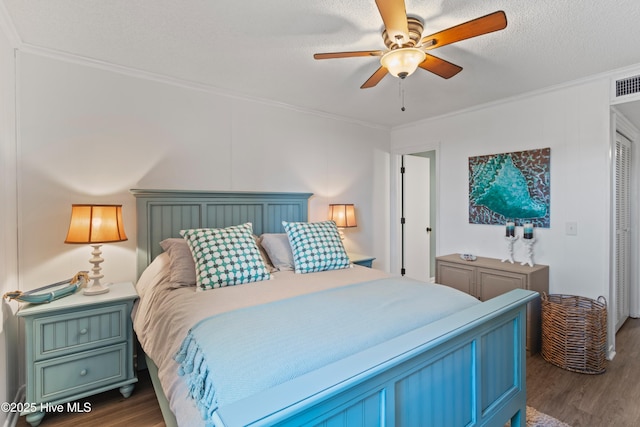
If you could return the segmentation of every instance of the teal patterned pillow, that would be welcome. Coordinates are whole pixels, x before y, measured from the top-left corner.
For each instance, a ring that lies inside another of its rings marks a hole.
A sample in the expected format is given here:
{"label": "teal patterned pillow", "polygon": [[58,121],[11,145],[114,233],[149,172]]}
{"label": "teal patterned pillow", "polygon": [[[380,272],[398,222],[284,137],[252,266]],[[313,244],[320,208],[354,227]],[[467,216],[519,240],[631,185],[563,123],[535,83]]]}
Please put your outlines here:
{"label": "teal patterned pillow", "polygon": [[242,284],[270,279],[270,273],[265,265],[252,234],[252,223],[220,229],[201,229],[181,230],[180,234],[186,239],[194,259],[196,267],[196,284],[199,291],[233,285]]}
{"label": "teal patterned pillow", "polygon": [[283,226],[287,234],[293,255],[296,273],[306,273],[349,268],[350,262],[341,240],[338,230],[334,221],[326,221],[313,223],[299,222],[290,222],[282,221]]}

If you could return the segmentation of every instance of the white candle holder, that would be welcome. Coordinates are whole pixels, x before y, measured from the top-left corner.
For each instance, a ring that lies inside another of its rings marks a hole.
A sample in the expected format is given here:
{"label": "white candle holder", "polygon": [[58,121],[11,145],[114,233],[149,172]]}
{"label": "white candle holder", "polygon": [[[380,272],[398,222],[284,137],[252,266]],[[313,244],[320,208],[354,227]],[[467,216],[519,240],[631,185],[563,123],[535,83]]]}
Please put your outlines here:
{"label": "white candle holder", "polygon": [[508,257],[504,259],[502,259],[502,262],[507,262],[507,261],[513,264],[514,262],[513,253],[513,249],[514,243],[518,238],[518,236],[505,236],[505,240],[507,244],[507,249]]}
{"label": "white candle holder", "polygon": [[522,240],[525,246],[526,250],[527,260],[522,262],[521,265],[525,265],[527,264],[531,267],[535,266],[534,265],[533,258],[533,246],[535,242],[536,238],[525,239],[523,238]]}

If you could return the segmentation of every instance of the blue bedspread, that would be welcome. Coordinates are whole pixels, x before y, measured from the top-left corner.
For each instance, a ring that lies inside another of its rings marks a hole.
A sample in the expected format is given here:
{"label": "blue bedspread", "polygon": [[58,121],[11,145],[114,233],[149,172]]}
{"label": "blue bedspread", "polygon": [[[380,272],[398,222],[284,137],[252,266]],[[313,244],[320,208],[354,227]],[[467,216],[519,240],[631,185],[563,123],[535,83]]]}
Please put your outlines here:
{"label": "blue bedspread", "polygon": [[204,319],[190,330],[175,358],[179,365],[179,374],[184,376],[192,397],[200,410],[204,420],[210,423],[217,408],[284,382],[429,323],[477,303],[473,297],[444,286],[423,283],[404,278],[389,278],[356,284],[224,313]]}

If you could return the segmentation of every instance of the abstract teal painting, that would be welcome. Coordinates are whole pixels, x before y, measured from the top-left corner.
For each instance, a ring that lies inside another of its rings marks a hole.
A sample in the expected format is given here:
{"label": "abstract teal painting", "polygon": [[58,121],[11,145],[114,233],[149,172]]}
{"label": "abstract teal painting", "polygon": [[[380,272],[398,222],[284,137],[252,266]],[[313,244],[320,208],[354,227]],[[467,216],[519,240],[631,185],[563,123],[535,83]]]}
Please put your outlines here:
{"label": "abstract teal painting", "polygon": [[536,227],[550,228],[550,148],[539,149],[508,153],[469,157],[469,222],[476,224],[498,224],[503,225],[508,221],[512,221],[521,226],[526,222],[531,223]]}

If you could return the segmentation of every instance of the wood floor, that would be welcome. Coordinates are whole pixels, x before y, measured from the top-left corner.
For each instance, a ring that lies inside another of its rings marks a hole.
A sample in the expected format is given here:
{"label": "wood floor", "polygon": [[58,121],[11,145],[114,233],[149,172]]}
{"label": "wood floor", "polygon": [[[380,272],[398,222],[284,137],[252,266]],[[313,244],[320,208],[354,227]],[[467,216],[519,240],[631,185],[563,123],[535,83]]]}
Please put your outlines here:
{"label": "wood floor", "polygon": [[[138,372],[138,382],[132,395],[125,400],[117,389],[81,400],[81,405],[88,401],[91,405],[91,411],[84,413],[66,413],[46,414],[39,426],[46,427],[118,427],[122,426],[135,427],[165,427],[163,419],[153,388],[151,381],[146,370]],[[16,427],[30,427],[24,417],[20,417]]]}
{"label": "wood floor", "polygon": [[640,426],[640,319],[628,319],[616,336],[617,354],[613,361],[608,362],[607,371],[600,375],[588,375],[570,372],[556,367],[548,363],[539,355],[530,357],[527,363],[527,404],[574,427],[630,427]]}
{"label": "wood floor", "polygon": [[[527,362],[527,404],[574,427],[640,427],[640,319],[629,319],[617,334],[617,356],[607,365],[607,371],[601,375],[588,375],[569,372],[545,362],[540,355],[531,356]],[[129,426],[144,427],[164,427],[162,416],[146,371],[140,371],[139,382],[130,398],[124,399],[117,390],[101,394],[83,401],[91,403],[92,412],[76,414],[49,414],[42,420],[41,427],[92,427],[97,425],[101,427]],[[17,427],[29,427],[22,416],[18,422]]]}

